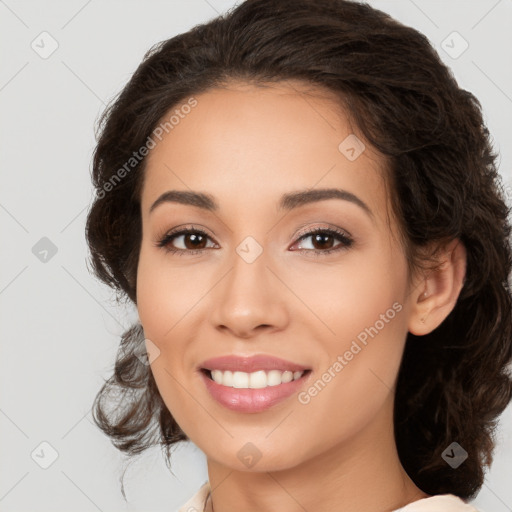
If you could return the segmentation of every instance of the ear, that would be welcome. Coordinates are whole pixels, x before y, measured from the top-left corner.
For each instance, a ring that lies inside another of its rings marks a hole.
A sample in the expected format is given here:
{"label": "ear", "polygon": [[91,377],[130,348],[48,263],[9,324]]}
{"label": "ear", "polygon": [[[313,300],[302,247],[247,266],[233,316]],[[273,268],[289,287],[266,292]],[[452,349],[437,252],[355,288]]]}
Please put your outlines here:
{"label": "ear", "polygon": [[460,239],[456,239],[439,249],[438,267],[421,278],[414,288],[414,293],[411,297],[411,311],[408,329],[412,334],[420,336],[430,333],[441,324],[454,308],[464,283],[467,261],[466,250]]}

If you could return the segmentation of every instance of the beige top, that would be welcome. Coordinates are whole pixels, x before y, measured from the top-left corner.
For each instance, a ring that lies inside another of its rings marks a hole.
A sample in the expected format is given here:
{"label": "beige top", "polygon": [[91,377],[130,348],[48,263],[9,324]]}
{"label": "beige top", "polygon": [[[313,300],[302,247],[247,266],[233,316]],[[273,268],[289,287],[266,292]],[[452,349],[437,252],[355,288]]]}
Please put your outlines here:
{"label": "beige top", "polygon": [[[442,495],[438,495],[416,501],[392,512],[478,512],[474,507],[466,503],[458,497],[451,494],[446,494]],[[200,488],[197,493],[184,504],[177,512],[204,512],[206,500],[210,490],[209,481],[206,481]]]}

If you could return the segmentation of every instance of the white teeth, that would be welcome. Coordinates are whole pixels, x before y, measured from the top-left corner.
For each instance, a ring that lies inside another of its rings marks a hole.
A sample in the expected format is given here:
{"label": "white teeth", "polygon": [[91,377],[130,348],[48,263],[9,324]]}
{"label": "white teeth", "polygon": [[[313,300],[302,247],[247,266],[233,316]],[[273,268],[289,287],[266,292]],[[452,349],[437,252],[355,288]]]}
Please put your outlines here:
{"label": "white teeth", "polygon": [[[253,389],[262,388],[267,387],[267,377],[264,370],[259,371],[248,374],[243,374],[248,376],[248,385],[243,387],[249,387]],[[241,371],[236,373],[242,373]]]}
{"label": "white teeth", "polygon": [[295,371],[297,372],[273,370],[267,372],[263,370],[249,373],[238,371],[233,372],[231,371],[211,370],[212,379],[217,383],[228,387],[241,388],[260,389],[269,386],[273,386],[299,379],[303,375],[304,371]]}
{"label": "white teeth", "polygon": [[295,379],[294,378],[293,372],[289,371],[285,371],[282,375],[281,380],[284,383],[290,382]]}
{"label": "white teeth", "polygon": [[[267,386],[275,386],[281,384],[283,380],[282,378],[286,372],[281,372],[277,370],[272,370],[268,372],[267,379]],[[290,373],[292,372],[287,372]]]}
{"label": "white teeth", "polygon": [[242,372],[235,371],[233,374],[233,387],[238,388],[245,388],[249,387],[249,374]]}

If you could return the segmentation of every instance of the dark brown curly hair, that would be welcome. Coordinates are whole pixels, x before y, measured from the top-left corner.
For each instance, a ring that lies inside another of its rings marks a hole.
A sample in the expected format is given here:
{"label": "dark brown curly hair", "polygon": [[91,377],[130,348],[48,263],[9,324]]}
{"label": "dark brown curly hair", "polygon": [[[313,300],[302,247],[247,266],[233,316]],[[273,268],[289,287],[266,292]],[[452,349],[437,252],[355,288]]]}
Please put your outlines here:
{"label": "dark brown curly hair", "polygon": [[[146,158],[140,156],[162,118],[187,98],[234,80],[259,84],[296,80],[328,89],[336,95],[368,142],[390,161],[388,181],[410,266],[421,266],[420,252],[432,242],[460,239],[467,250],[467,270],[464,285],[453,311],[438,328],[423,337],[408,335],[398,378],[394,414],[395,434],[400,461],[415,484],[427,494],[453,493],[466,500],[475,497],[483,483],[485,466],[491,466],[498,417],[512,398],[512,380],[507,368],[512,359],[512,306],[510,276],[512,263],[509,213],[488,130],[484,124],[479,101],[468,91],[461,89],[425,36],[366,4],[343,0],[247,0],[226,14],[151,47],[126,86],[105,111],[98,122],[99,136],[93,159],[92,179],[97,194],[88,214],[86,232],[94,274],[136,304],[136,277],[141,238],[140,194]],[[113,375],[105,383],[94,401],[93,416],[98,426],[110,437],[115,446],[131,456],[155,444],[163,447],[169,467],[171,445],[188,438],[175,421],[160,396],[149,366],[136,357],[144,350],[142,328],[138,323],[123,335]],[[455,440],[468,452],[468,459],[455,471],[440,455]]]}

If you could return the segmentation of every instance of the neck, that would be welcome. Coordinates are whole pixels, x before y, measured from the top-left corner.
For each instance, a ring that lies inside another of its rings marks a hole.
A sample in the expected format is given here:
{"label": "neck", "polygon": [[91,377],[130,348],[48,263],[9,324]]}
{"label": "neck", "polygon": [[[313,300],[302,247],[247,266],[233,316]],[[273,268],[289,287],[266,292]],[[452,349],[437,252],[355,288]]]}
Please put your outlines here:
{"label": "neck", "polygon": [[392,429],[384,429],[383,425],[392,425],[392,408],[388,407],[382,418],[354,436],[298,465],[277,471],[240,471],[224,466],[213,460],[207,459],[209,480],[212,491],[207,503],[206,512],[225,512],[236,510],[247,512],[257,512],[277,510],[281,512],[301,512],[308,510],[355,512],[390,512],[429,495],[420,490],[408,476],[400,463]]}

